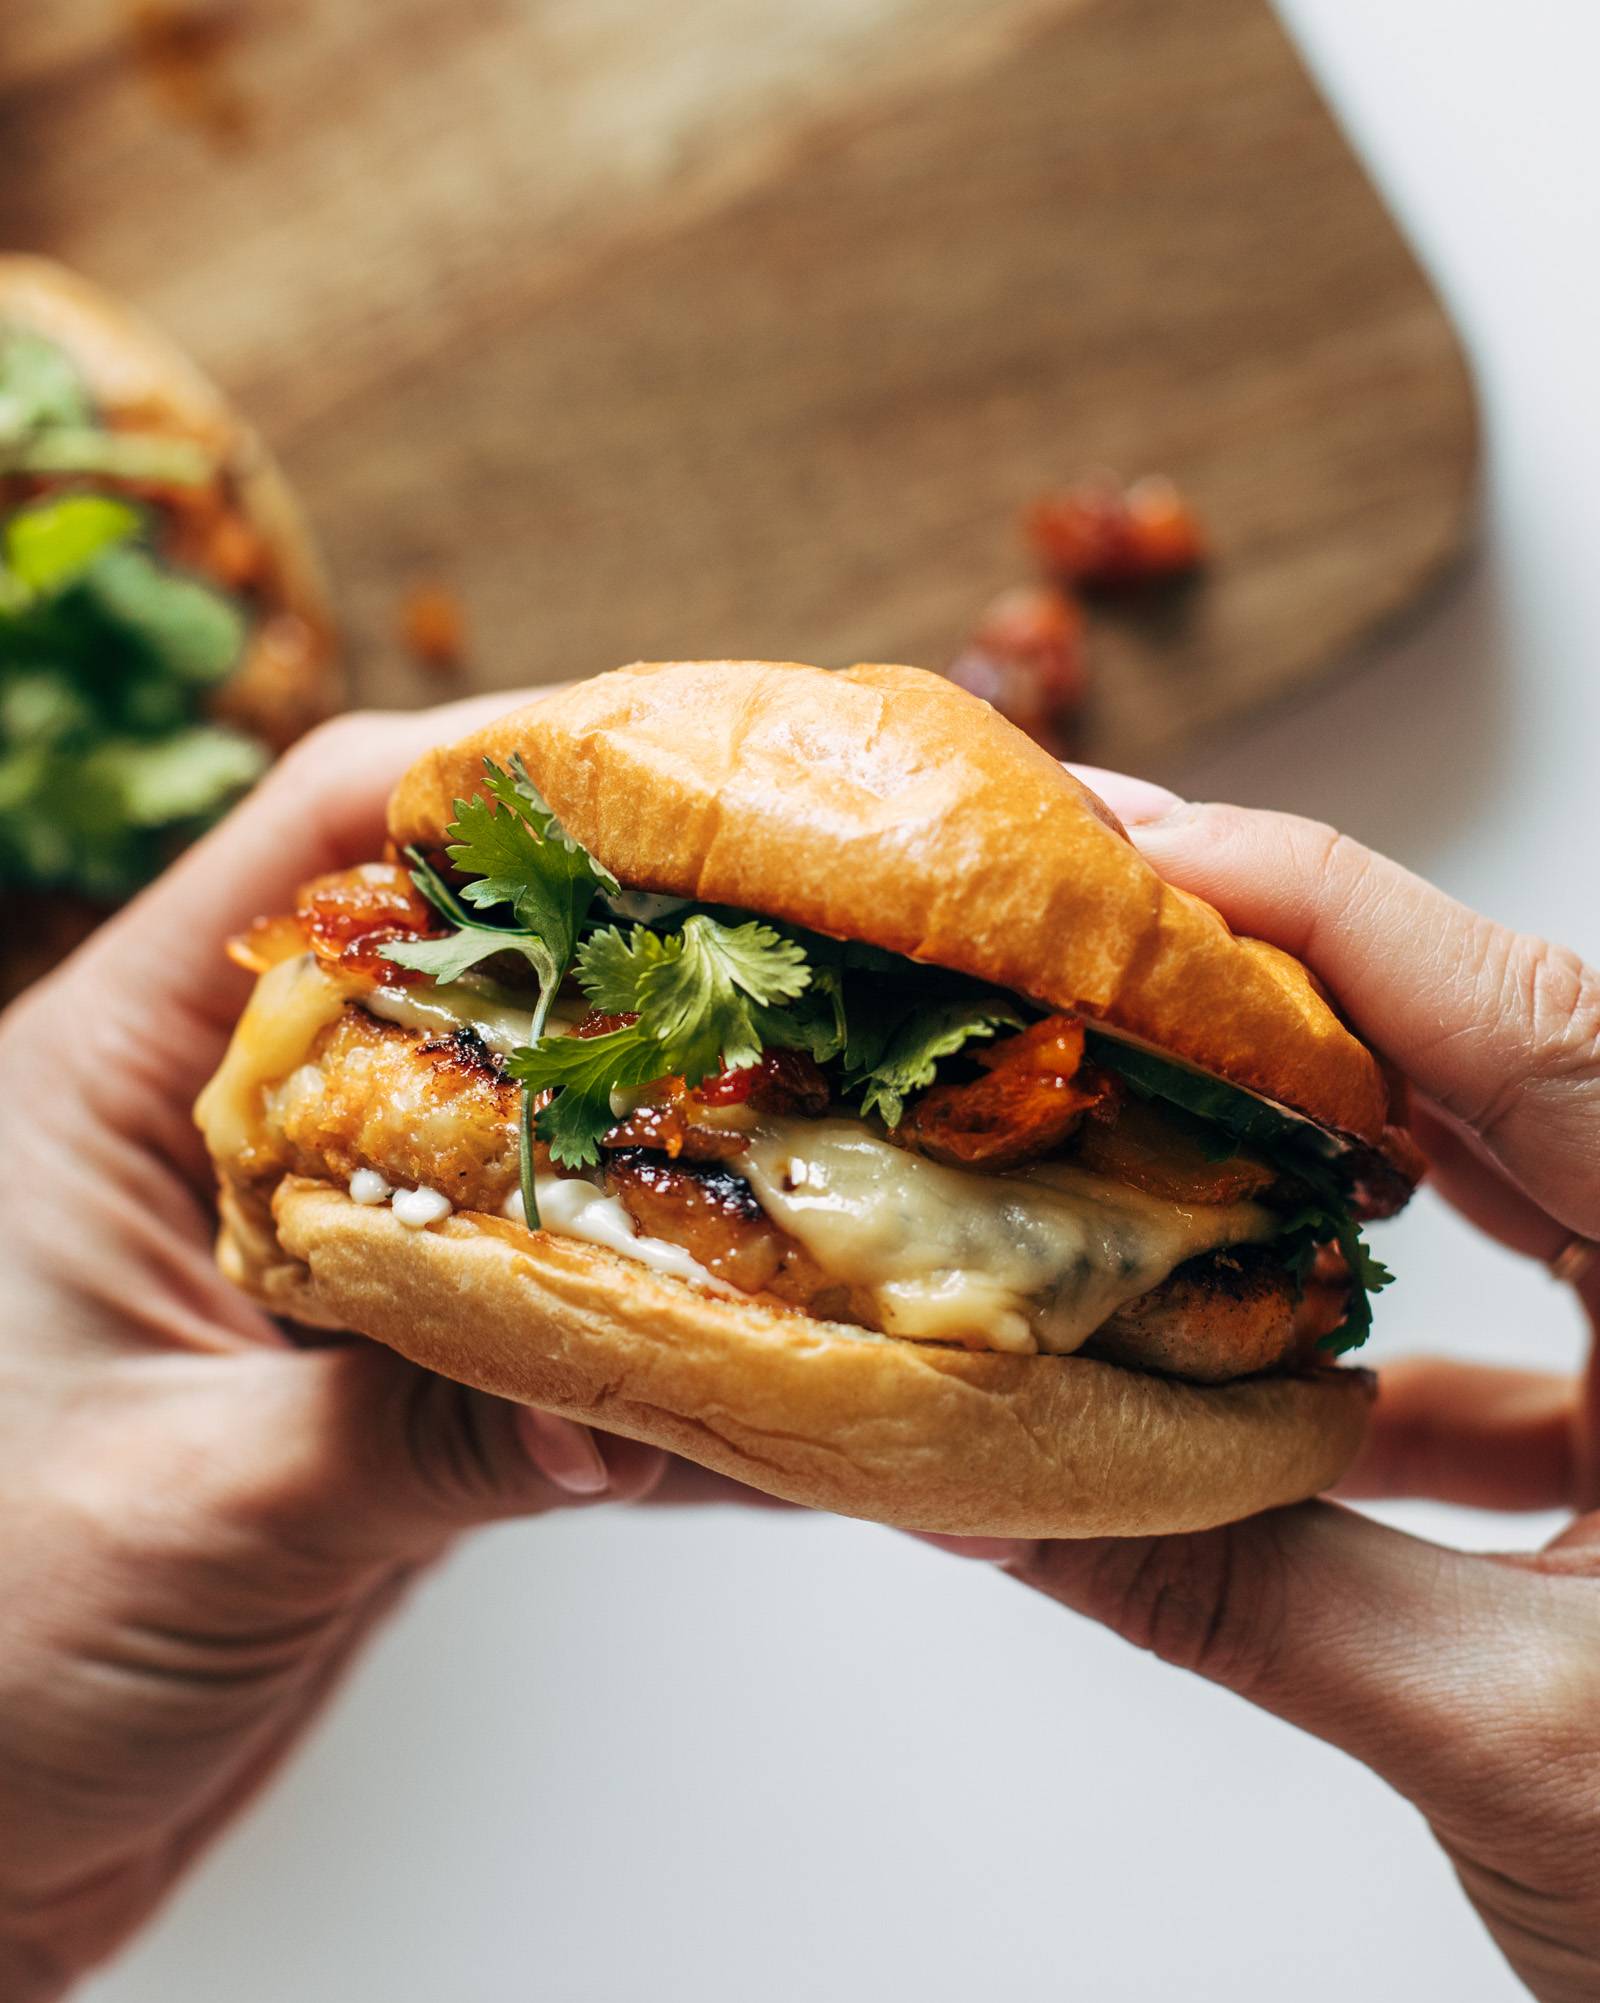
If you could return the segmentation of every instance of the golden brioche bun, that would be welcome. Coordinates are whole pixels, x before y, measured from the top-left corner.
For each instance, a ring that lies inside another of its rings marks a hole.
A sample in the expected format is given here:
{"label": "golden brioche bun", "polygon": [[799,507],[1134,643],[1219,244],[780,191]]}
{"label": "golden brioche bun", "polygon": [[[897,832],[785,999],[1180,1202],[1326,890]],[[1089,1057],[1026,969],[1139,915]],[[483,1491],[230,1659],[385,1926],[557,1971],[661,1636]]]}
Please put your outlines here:
{"label": "golden brioche bun", "polygon": [[270,572],[246,655],[212,700],[213,714],[280,750],[335,707],[341,693],[334,628],[323,571],[290,490],[259,437],[221,392],[181,350],[144,318],[73,272],[45,258],[0,254],[0,327],[23,328],[52,342],[71,359],[103,422],[114,429],[144,431],[192,440],[214,459],[233,505],[261,538],[268,552]]}
{"label": "golden brioche bun", "polygon": [[1032,1538],[1156,1534],[1198,1530],[1306,1497],[1331,1484],[1353,1458],[1365,1421],[1372,1380],[1352,1369],[1247,1379],[1223,1387],[1192,1385],[1081,1357],[1016,1357],[893,1340],[806,1316],[705,1294],[605,1249],[467,1213],[420,1232],[320,1181],[284,1178],[269,1205],[225,1177],[220,1262],[229,1275],[274,1311],[318,1325],[358,1329],[448,1377],[663,1447],[788,1501],[928,1531]]}
{"label": "golden brioche bun", "polygon": [[554,694],[420,760],[394,792],[388,827],[397,845],[439,846],[457,800],[480,790],[485,757],[503,766],[518,754],[565,827],[628,886],[733,905],[956,970],[1121,1031],[1355,1138],[1381,1140],[1389,1094],[1376,1060],[1340,1022],[1303,966],[1271,945],[1234,935],[1210,905],[1161,881],[1099,799],[986,703],[926,670],[881,664],[830,672],[796,664],[704,662],[633,665]]}

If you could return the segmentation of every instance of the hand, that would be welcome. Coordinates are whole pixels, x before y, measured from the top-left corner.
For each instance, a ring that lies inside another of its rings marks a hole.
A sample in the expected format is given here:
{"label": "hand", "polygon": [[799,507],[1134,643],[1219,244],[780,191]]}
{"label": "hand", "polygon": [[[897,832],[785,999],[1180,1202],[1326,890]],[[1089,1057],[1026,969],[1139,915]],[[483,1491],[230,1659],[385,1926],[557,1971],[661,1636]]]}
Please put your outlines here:
{"label": "hand", "polygon": [[504,696],[422,716],[349,716],[308,738],[222,827],[0,1020],[0,1523],[0,1995],[15,2003],[56,1995],[138,1926],[210,1838],[240,1809],[298,1738],[361,1644],[415,1576],[466,1525],[588,1501],[717,1494],[715,1478],[668,1465],[663,1454],[461,1388],[366,1343],[300,1347],[220,1278],[212,1262],[211,1174],[189,1108],[220,1056],[249,981],[222,958],[223,939],[258,913],[285,908],[301,879],[378,853],[386,790],[413,757],[509,706]]}
{"label": "hand", "polygon": [[[1025,1583],[1318,1735],[1367,1763],[1423,1811],[1492,1934],[1522,1980],[1547,2003],[1600,1998],[1600,1373],[1582,1380],[1420,1361],[1383,1367],[1371,1440],[1348,1491],[1365,1496],[1429,1496],[1498,1509],[1572,1507],[1574,1523],[1537,1555],[1481,1557],[1444,1550],[1329,1503],[1309,1504],[1194,1537],[960,1547],[1001,1561]],[[1162,875],[1216,904],[1235,929],[1281,944],[1313,967],[1362,1036],[1406,1072],[1422,1095],[1416,1125],[1437,1188],[1477,1225],[1517,1251],[1548,1261],[1576,1234],[1600,1238],[1600,976],[1566,952],[1491,925],[1395,865],[1322,827],[1275,814],[1182,804],[1157,789],[1089,772]],[[1592,1323],[1600,1317],[1600,1266],[1578,1286]]]}

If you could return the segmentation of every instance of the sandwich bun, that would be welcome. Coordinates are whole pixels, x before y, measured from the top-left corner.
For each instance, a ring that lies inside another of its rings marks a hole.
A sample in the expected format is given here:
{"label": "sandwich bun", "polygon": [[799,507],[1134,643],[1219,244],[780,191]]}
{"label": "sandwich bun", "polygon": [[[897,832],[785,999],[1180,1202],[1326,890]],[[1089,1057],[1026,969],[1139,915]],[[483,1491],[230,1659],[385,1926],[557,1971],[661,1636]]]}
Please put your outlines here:
{"label": "sandwich bun", "polygon": [[[971,974],[1152,1045],[1356,1139],[1380,1137],[1389,1095],[1377,1065],[1294,959],[1233,933],[1209,906],[1160,882],[1102,803],[985,703],[915,668],[869,665],[835,673],[784,663],[641,664],[556,694],[420,761],[395,789],[388,824],[394,842],[438,849],[458,799],[478,791],[484,760],[521,760],[565,826],[628,886],[736,906]],[[223,1269],[270,1309],[314,1324],[360,1331],[457,1380],[661,1446],[787,1500],[922,1530],[1022,1538],[1195,1531],[1312,1495],[1335,1481],[1357,1451],[1372,1390],[1367,1372],[1334,1367],[1199,1385],[1081,1355],[1012,1356],[903,1340],[696,1288],[612,1251],[465,1210],[421,1231],[325,1182],[292,1175],[263,1187],[221,1154]]]}

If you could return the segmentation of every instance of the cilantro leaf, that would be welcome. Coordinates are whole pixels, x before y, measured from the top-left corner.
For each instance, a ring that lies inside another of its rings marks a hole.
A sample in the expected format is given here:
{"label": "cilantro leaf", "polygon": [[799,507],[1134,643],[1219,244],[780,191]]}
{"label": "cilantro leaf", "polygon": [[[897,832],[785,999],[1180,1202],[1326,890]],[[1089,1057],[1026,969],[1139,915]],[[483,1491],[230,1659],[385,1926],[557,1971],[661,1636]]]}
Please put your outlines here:
{"label": "cilantro leaf", "polygon": [[1338,1220],[1336,1232],[1337,1243],[1351,1274],[1351,1285],[1344,1322],[1320,1341],[1319,1346],[1337,1356],[1364,1345],[1371,1331],[1373,1318],[1371,1296],[1394,1282],[1394,1274],[1372,1255],[1355,1220],[1347,1214]]}
{"label": "cilantro leaf", "polygon": [[594,1038],[546,1037],[512,1055],[508,1066],[529,1093],[549,1091],[553,1097],[537,1117],[537,1130],[561,1165],[580,1168],[597,1160],[602,1137],[616,1122],[610,1095],[676,1073],[693,1085],[714,1070],[753,1065],[766,1045],[777,1042],[801,1046],[831,1032],[831,1023],[816,1014],[789,1020],[788,1005],[803,996],[812,976],[803,947],[758,920],[730,927],[704,913],[693,913],[678,931],[664,936],[638,924],[627,933],[613,926],[595,931],[577,954],[576,976],[593,1006],[606,1012],[635,1015],[634,1023]]}
{"label": "cilantro leaf", "polygon": [[472,926],[459,928],[443,937],[394,942],[383,948],[383,957],[400,966],[423,973],[434,982],[447,985],[495,954],[519,950],[527,943],[518,935],[499,928]]}
{"label": "cilantro leaf", "polygon": [[625,1090],[650,1083],[667,1069],[661,1045],[637,1024],[591,1038],[571,1036],[546,1037],[511,1054],[506,1066],[528,1095],[549,1091],[554,1095],[537,1116],[537,1133],[548,1142],[554,1162],[579,1169],[598,1160],[600,1139],[617,1123],[610,1100],[613,1090]]}
{"label": "cilantro leaf", "polygon": [[44,428],[17,438],[0,429],[0,474],[75,476],[170,487],[204,486],[214,479],[218,470],[214,457],[198,442],[169,434],[113,431],[90,424]]}
{"label": "cilantro leaf", "polygon": [[528,773],[520,752],[511,756],[509,776],[486,761],[487,783],[494,796],[524,815],[546,840],[557,842],[573,854],[583,858],[605,894],[621,895],[621,885],[612,873],[567,832]]}
{"label": "cilantro leaf", "polygon": [[109,739],[102,742],[79,763],[81,783],[90,791],[100,789],[116,803],[118,820],[134,828],[155,828],[205,815],[220,807],[259,777],[267,762],[265,750],[252,739],[218,726],[197,725],[153,739]]}
{"label": "cilantro leaf", "polygon": [[448,831],[447,853],[457,869],[471,878],[460,895],[479,910],[502,904],[510,905],[519,928],[540,940],[564,971],[573,956],[580,931],[594,897],[602,889],[615,887],[616,879],[565,833],[524,774],[510,773],[485,760],[485,784],[490,797],[456,802],[456,819]]}
{"label": "cilantro leaf", "polygon": [[758,1061],[773,1009],[802,995],[811,978],[804,950],[761,921],[731,927],[697,912],[676,933],[663,936],[636,925],[627,936],[614,926],[594,933],[578,955],[577,976],[589,1000],[603,1011],[637,1013],[647,1031],[676,1059],[661,1068],[703,1076],[720,1065],[741,1069]]}
{"label": "cilantro leaf", "polygon": [[[616,878],[564,830],[516,756],[507,772],[488,759],[484,761],[486,796],[455,802],[455,818],[446,832],[448,857],[468,880],[458,895],[415,849],[409,852],[414,884],[455,929],[442,939],[396,943],[385,950],[385,958],[441,981],[451,981],[498,952],[514,951],[529,961],[540,991],[530,1024],[530,1047],[541,1047],[545,1019],[572,961],[596,894],[619,889]],[[533,1170],[533,1088],[524,1082],[521,1122],[521,1183],[525,1217],[536,1228],[538,1217]],[[483,912],[509,906],[513,924],[480,922],[465,907]]]}
{"label": "cilantro leaf", "polygon": [[124,546],[108,549],[76,583],[75,590],[87,600],[91,611],[164,680],[192,687],[207,687],[226,677],[242,653],[247,627],[246,615],[235,602],[207,584],[165,568],[144,549]]}
{"label": "cilantro leaf", "polygon": [[1021,1029],[1025,1018],[1014,1004],[997,995],[982,995],[917,1005],[884,1037],[868,1063],[851,1078],[848,1066],[860,1062],[859,1045],[853,1042],[847,1053],[847,1086],[861,1089],[863,1115],[877,1114],[889,1128],[899,1125],[907,1096],[933,1085],[940,1061],[960,1052],[971,1040],[992,1038],[1000,1028]]}

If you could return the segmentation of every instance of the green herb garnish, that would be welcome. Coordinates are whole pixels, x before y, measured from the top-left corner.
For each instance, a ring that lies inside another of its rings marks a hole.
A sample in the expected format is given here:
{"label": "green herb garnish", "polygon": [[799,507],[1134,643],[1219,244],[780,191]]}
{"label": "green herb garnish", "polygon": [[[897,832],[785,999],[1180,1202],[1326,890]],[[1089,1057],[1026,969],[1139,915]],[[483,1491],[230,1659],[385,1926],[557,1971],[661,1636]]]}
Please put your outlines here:
{"label": "green herb garnish", "polygon": [[595,1038],[552,1037],[513,1055],[509,1066],[530,1090],[554,1092],[537,1125],[557,1161],[576,1168],[598,1160],[600,1139],[617,1122],[610,1103],[611,1089],[631,1089],[667,1075],[680,1075],[692,1086],[719,1069],[745,1069],[758,1061],[765,1047],[805,1043],[804,1021],[786,1022],[783,1006],[801,997],[812,978],[802,946],[757,920],[731,927],[697,912],[665,937],[637,924],[627,935],[614,926],[594,933],[577,955],[576,978],[593,1007],[605,1013],[633,1014],[635,1022]]}
{"label": "green herb garnish", "polygon": [[[1027,1020],[1019,1007],[996,995],[983,994],[918,1004],[887,1030],[869,1065],[860,1065],[861,1038],[852,1039],[846,1065],[847,1083],[859,1086],[863,1114],[876,1114],[889,1128],[899,1125],[907,1098],[934,1084],[939,1063],[965,1049],[972,1040],[991,1039],[1000,1029],[1021,1029]],[[852,1075],[850,1056],[859,1058]]]}
{"label": "green herb garnish", "polygon": [[[594,898],[600,891],[618,891],[616,879],[564,831],[517,758],[509,773],[485,759],[486,797],[455,801],[455,819],[446,831],[446,855],[467,880],[458,895],[417,851],[410,852],[413,883],[453,929],[442,938],[395,944],[385,949],[385,958],[439,981],[455,980],[496,953],[518,954],[533,970],[539,994],[530,1022],[530,1045],[539,1046],[550,1007],[572,964]],[[538,1223],[533,1157],[533,1088],[524,1081],[521,1127],[520,1178],[526,1219],[532,1228]],[[507,907],[510,922],[484,923],[466,909],[475,912]]]}

